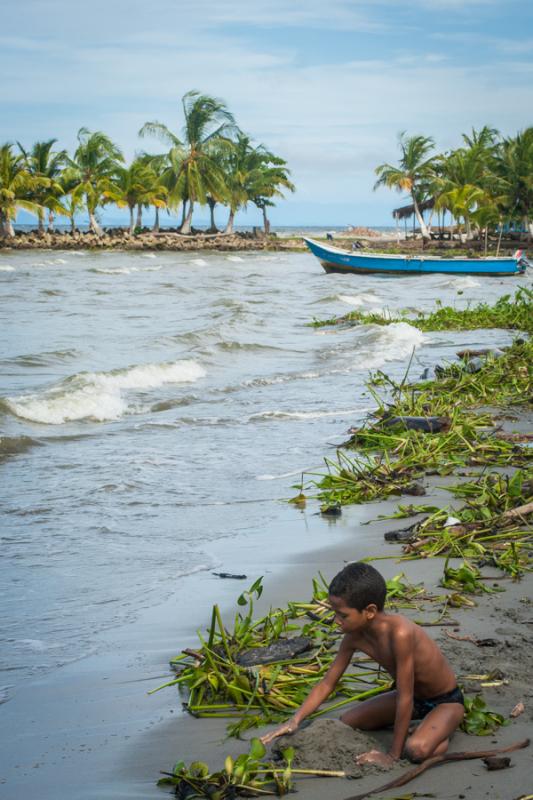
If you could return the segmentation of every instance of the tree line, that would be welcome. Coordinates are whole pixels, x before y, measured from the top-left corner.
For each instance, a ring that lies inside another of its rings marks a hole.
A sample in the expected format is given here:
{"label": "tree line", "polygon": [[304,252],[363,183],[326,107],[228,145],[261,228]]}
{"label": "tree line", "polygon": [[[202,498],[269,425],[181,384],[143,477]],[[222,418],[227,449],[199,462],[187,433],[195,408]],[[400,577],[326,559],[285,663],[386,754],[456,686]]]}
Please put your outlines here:
{"label": "tree line", "polygon": [[59,215],[69,217],[71,230],[75,232],[77,214],[84,210],[88,214],[90,231],[98,235],[103,234],[97,215],[100,208],[111,203],[129,210],[131,233],[142,226],[143,210],[153,207],[155,211],[154,231],[159,230],[160,210],[176,211],[181,208],[180,233],[191,233],[193,214],[196,206],[209,206],[211,222],[210,231],[216,232],[214,213],[217,203],[226,206],[229,212],[225,233],[232,233],[236,212],[251,203],[262,211],[265,233],[271,229],[266,211],[285,191],[294,191],[286,161],[243,133],[223,101],[191,90],[182,97],[184,124],[180,137],[160,122],[147,122],[139,132],[139,136],[157,138],[169,148],[166,153],[155,155],[141,152],[128,166],[119,147],[104,133],[81,128],[77,137],[78,145],[72,156],[65,150],[55,151],[56,139],[37,142],[28,151],[20,144],[6,143],[0,147],[0,236],[11,237],[15,235],[13,224],[18,210],[23,209],[37,216],[39,232],[53,231],[55,217]]}
{"label": "tree line", "polygon": [[[487,238],[489,231],[511,224],[533,235],[533,127],[529,127],[512,137],[504,137],[494,128],[485,126],[462,136],[462,146],[444,154],[435,153],[435,143],[433,138],[420,135],[409,136],[404,132],[399,135],[400,157],[398,165],[384,163],[376,168],[377,181],[374,188],[385,186],[410,195],[414,212],[423,238],[428,239],[434,212],[443,216],[448,210],[468,239],[483,231]],[[428,223],[423,219],[423,207],[431,207]]]}

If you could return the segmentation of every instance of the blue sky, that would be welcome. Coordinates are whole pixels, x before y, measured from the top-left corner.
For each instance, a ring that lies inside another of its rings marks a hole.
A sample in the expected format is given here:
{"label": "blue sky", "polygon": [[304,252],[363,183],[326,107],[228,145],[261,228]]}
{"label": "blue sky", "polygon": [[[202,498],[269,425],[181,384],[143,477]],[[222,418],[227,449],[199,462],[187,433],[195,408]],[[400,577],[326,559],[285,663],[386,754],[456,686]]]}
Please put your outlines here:
{"label": "blue sky", "polygon": [[[391,209],[403,201],[385,188],[373,193],[374,166],[397,158],[397,135],[400,130],[434,136],[440,151],[458,145],[461,133],[488,123],[508,136],[533,123],[533,0],[240,0],[195,0],[161,0],[149,8],[145,0],[94,0],[82,3],[77,0],[3,0],[0,33],[0,142],[17,140],[29,147],[36,140],[58,137],[60,146],[73,149],[80,126],[108,133],[130,158],[137,149],[161,150],[159,143],[139,140],[136,133],[145,121],[157,119],[178,132],[181,126],[180,99],[191,88],[225,99],[242,129],[287,160],[298,192],[271,212],[274,224],[300,225],[391,224]],[[248,225],[259,222],[259,214],[251,209],[238,220]]]}

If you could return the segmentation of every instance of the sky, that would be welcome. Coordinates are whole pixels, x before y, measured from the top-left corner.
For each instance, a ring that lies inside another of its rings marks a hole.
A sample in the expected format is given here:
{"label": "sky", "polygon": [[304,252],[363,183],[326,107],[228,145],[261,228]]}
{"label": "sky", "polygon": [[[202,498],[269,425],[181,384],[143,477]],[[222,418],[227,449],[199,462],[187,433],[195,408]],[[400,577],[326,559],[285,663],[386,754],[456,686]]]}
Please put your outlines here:
{"label": "sky", "polygon": [[[440,152],[460,145],[461,133],[489,124],[509,136],[533,123],[533,0],[224,0],[159,0],[154,4],[132,0],[3,0],[0,31],[0,143],[20,141],[27,148],[35,141],[57,137],[59,147],[74,150],[79,127],[105,131],[130,159],[139,150],[162,152],[160,142],[138,139],[138,131],[146,121],[160,120],[179,134],[182,125],[181,98],[191,88],[224,99],[241,129],[287,161],[297,190],[270,213],[275,225],[391,225],[391,211],[406,199],[385,188],[373,191],[375,166],[398,159],[398,133],[432,135]],[[242,224],[260,224],[260,213],[251,208],[236,220]]]}

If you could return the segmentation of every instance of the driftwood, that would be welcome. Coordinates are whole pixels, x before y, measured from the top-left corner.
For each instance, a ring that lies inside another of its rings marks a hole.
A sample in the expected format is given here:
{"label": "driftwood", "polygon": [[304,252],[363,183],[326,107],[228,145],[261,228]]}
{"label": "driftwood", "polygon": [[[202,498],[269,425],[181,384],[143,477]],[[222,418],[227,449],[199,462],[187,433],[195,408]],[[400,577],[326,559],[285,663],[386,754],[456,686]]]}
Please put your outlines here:
{"label": "driftwood", "polygon": [[234,574],[223,572],[218,573],[218,572],[211,573],[215,576],[225,579],[231,579],[242,580],[247,579],[247,575],[243,574]]}
{"label": "driftwood", "polygon": [[502,519],[507,520],[513,519],[527,515],[533,513],[533,502],[531,502],[513,509],[507,511],[502,514]]}
{"label": "driftwood", "polygon": [[512,442],[528,442],[533,441],[533,433],[505,432],[497,432],[495,435],[496,438],[500,440]]}
{"label": "driftwood", "polygon": [[242,653],[237,657],[236,661],[240,666],[249,667],[262,664],[272,663],[292,658],[308,650],[312,647],[312,642],[308,637],[300,636],[285,640],[279,640],[266,647],[253,648]]}
{"label": "driftwood", "polygon": [[482,751],[469,751],[453,752],[429,758],[417,766],[405,772],[400,776],[384,785],[375,788],[357,795],[351,796],[345,800],[363,800],[373,794],[380,793],[406,784],[430,768],[442,764],[465,760],[490,758],[505,753],[511,752],[528,747],[531,741],[528,738],[507,747],[492,750]]}
{"label": "driftwood", "polygon": [[400,426],[408,430],[418,430],[431,433],[448,431],[451,426],[451,418],[444,416],[431,416],[427,417],[417,416],[392,416],[382,420],[382,426],[387,427]]}
{"label": "driftwood", "polygon": [[466,360],[476,357],[487,356],[491,356],[495,358],[499,358],[504,355],[504,351],[499,348],[483,348],[479,349],[465,349],[457,352],[456,355],[460,358]]}

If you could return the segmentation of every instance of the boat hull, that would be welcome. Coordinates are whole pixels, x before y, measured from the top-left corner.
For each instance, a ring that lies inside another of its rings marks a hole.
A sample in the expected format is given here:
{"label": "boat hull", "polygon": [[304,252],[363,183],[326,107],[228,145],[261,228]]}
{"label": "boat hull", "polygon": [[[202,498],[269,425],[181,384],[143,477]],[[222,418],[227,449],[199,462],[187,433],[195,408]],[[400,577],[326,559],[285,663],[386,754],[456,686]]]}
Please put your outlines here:
{"label": "boat hull", "polygon": [[304,239],[307,246],[318,259],[326,272],[354,273],[411,274],[430,274],[434,273],[484,275],[515,275],[523,273],[525,269],[525,262],[520,257],[504,258],[482,258],[478,259],[458,258],[444,258],[431,256],[374,254],[366,253],[352,253],[335,248],[326,246],[309,239]]}

